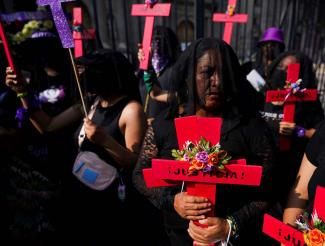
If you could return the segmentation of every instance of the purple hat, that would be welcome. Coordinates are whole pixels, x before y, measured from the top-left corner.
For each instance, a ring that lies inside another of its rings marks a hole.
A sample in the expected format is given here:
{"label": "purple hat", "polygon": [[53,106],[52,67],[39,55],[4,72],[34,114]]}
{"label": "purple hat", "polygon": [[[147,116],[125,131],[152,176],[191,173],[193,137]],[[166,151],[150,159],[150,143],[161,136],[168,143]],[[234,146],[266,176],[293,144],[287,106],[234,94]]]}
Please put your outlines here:
{"label": "purple hat", "polygon": [[280,29],[275,27],[271,27],[267,29],[266,30],[263,35],[262,39],[258,42],[258,44],[262,44],[264,42],[271,41],[278,42],[284,45],[283,31]]}

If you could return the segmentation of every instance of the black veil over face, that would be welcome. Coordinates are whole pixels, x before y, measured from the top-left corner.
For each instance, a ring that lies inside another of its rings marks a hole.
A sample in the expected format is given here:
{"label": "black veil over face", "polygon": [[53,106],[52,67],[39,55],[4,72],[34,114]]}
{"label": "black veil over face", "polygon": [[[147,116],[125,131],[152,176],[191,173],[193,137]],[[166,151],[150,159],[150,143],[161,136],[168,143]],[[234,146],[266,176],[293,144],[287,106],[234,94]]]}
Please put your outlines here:
{"label": "black veil over face", "polygon": [[283,59],[289,56],[293,56],[297,59],[297,63],[300,63],[300,67],[299,78],[302,79],[301,88],[317,89],[317,81],[316,79],[312,61],[304,54],[300,52],[292,51],[287,51],[278,56],[271,64],[269,67],[268,73],[269,75],[267,79],[267,89],[283,89],[286,80],[287,72],[278,68],[280,64]]}
{"label": "black veil over face", "polygon": [[153,42],[157,39],[160,43],[160,47],[162,55],[166,55],[170,60],[169,63],[174,63],[179,55],[180,53],[180,45],[176,35],[170,28],[162,26],[156,26],[154,29],[153,38]]}
{"label": "black veil over face", "polygon": [[[170,81],[170,90],[171,94],[177,92],[178,96],[178,103],[171,102],[171,110],[176,110],[176,108],[179,104],[183,104],[185,109],[185,115],[194,115],[196,110],[196,84],[195,76],[196,70],[196,66],[198,59],[204,55],[206,51],[215,50],[220,58],[217,70],[222,85],[225,100],[224,107],[222,110],[225,113],[231,113],[234,115],[238,115],[250,113],[255,113],[255,106],[251,103],[252,98],[253,90],[243,78],[237,56],[229,45],[223,41],[215,38],[202,38],[192,43],[181,55],[173,67],[173,73],[172,78]],[[174,111],[174,117],[177,112]]]}
{"label": "black veil over face", "polygon": [[91,92],[103,97],[109,97],[115,95],[119,95],[123,94],[128,96],[133,99],[139,101],[140,96],[138,90],[138,80],[135,75],[134,70],[132,66],[127,59],[122,53],[116,51],[108,50],[100,50],[87,55],[77,60],[77,64],[85,66],[84,77],[87,91]]}
{"label": "black veil over face", "polygon": [[285,49],[285,45],[281,43],[272,41],[268,41],[262,43],[258,45],[258,49],[256,55],[256,60],[253,66],[261,75],[266,76],[268,75],[268,71],[267,67],[269,66],[268,62],[271,61],[275,60]]}

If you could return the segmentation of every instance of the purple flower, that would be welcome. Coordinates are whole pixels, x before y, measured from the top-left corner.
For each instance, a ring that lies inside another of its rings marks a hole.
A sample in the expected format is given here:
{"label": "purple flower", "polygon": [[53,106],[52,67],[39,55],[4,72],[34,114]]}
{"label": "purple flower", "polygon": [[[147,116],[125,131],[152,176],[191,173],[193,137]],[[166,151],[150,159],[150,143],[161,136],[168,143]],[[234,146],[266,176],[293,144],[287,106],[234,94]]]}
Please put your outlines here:
{"label": "purple flower", "polygon": [[189,161],[189,158],[187,154],[184,154],[183,158],[185,161]]}
{"label": "purple flower", "polygon": [[198,152],[195,157],[196,157],[197,160],[204,163],[207,163],[208,159],[208,155],[206,151],[200,151],[202,152]]}
{"label": "purple flower", "polygon": [[15,118],[18,122],[18,127],[21,128],[22,128],[23,122],[27,120],[29,118],[28,111],[28,110],[23,107],[21,107],[16,111],[16,115]]}
{"label": "purple flower", "polygon": [[203,170],[203,172],[211,172],[214,168],[214,166],[208,165],[206,165]]}

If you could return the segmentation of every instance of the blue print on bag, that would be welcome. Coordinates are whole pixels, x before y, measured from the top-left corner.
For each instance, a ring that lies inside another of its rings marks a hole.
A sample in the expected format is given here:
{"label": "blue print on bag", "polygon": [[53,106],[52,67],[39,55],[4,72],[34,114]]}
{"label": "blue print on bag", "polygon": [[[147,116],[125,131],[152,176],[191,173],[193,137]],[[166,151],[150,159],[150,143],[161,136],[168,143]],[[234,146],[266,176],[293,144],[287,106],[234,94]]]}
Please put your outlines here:
{"label": "blue print on bag", "polygon": [[86,164],[83,162],[81,162],[79,163],[78,164],[74,169],[73,172],[76,173],[80,171],[80,169]]}
{"label": "blue print on bag", "polygon": [[85,169],[82,175],[82,179],[86,181],[87,183],[91,184],[95,184],[96,181],[98,176],[98,173],[97,173],[90,169]]}

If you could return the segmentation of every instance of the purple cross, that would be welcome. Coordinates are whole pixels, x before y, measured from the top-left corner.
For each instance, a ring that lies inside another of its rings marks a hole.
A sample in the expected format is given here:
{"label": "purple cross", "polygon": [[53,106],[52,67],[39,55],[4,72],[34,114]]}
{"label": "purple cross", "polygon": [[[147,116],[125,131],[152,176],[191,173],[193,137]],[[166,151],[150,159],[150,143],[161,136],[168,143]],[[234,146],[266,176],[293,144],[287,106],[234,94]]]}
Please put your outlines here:
{"label": "purple cross", "polygon": [[76,0],[37,0],[37,5],[42,6],[48,5],[50,6],[54,21],[61,40],[62,46],[65,48],[72,48],[74,47],[74,43],[72,35],[72,32],[68,24],[67,20],[63,11],[61,3],[74,1]]}

